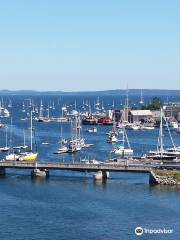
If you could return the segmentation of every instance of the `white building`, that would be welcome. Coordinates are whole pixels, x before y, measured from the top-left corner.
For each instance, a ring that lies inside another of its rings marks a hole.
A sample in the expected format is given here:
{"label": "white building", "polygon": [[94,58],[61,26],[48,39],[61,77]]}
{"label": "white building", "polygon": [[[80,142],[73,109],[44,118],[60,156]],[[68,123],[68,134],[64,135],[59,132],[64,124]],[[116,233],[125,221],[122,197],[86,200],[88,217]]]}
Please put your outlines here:
{"label": "white building", "polygon": [[152,112],[149,110],[131,110],[129,114],[129,118],[130,122],[135,122],[144,121],[149,119],[152,118]]}

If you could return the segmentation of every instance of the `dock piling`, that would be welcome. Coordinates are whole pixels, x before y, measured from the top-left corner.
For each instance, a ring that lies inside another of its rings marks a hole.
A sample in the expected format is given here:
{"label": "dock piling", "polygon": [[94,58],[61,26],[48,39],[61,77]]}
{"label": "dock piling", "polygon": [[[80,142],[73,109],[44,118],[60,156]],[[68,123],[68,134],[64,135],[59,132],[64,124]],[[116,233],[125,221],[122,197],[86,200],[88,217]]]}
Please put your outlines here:
{"label": "dock piling", "polygon": [[4,167],[0,167],[0,176],[5,176],[6,175],[6,171]]}

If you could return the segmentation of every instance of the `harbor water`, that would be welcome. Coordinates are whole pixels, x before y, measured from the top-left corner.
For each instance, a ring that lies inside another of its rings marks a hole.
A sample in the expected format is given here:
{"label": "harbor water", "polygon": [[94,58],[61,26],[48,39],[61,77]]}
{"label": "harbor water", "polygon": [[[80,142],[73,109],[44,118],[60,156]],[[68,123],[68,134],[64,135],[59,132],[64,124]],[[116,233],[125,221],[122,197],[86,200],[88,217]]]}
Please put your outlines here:
{"label": "harbor water", "polygon": [[[68,240],[66,239],[82,240],[86,239],[91,240],[117,240],[121,239],[125,240],[142,239],[179,239],[180,233],[180,210],[179,206],[180,196],[180,188],[175,186],[149,186],[149,174],[135,173],[110,173],[110,178],[105,182],[93,182],[93,173],[66,172],[50,171],[50,177],[46,179],[31,179],[30,170],[6,170],[6,176],[0,178],[0,238],[4,240],[47,240],[51,239],[58,240]],[[77,162],[84,158],[104,161],[109,158],[113,145],[106,142],[106,133],[110,131],[113,126],[97,126],[97,133],[91,133],[87,132],[88,126],[82,126],[82,133],[87,144],[94,144],[89,148],[84,148],[82,151],[75,154],[65,154],[57,155],[53,153],[57,150],[61,134],[61,127],[63,138],[71,138],[71,128],[70,123],[42,122],[33,121],[34,129],[34,137],[38,153],[39,153],[38,160],[48,162],[61,162],[65,161],[70,162]],[[61,109],[64,104],[74,109],[74,102],[77,110],[81,109],[83,100],[86,99],[93,105],[97,100],[97,96],[73,96],[64,97],[50,96],[11,96],[12,104],[10,111],[12,118],[12,125],[11,118],[2,118],[1,122],[8,125],[8,138],[13,146],[23,145],[23,133],[25,130],[26,142],[29,145],[29,119],[26,119],[27,111],[22,113],[22,107],[23,101],[26,105],[30,98],[33,99],[34,103],[39,105],[42,98],[45,109],[49,102],[54,103],[56,109],[51,108],[50,116],[59,117],[61,114]],[[154,130],[127,131],[131,146],[134,150],[134,154],[138,156],[143,154],[150,150],[156,149],[158,134],[159,129],[152,129]],[[137,226],[149,229],[173,229],[173,234],[145,234],[140,237],[136,236],[134,231]],[[100,100],[103,101],[105,109],[112,108],[113,103],[115,108],[123,105],[124,101],[124,97],[103,96]],[[0,146],[5,146],[6,134],[5,129],[0,129]],[[180,136],[177,132],[172,132],[172,136],[176,145],[180,146]],[[170,146],[170,140],[168,137],[168,132],[164,131],[165,146]],[[130,104],[138,104],[139,98],[134,96],[130,98]],[[9,102],[9,96],[5,96],[2,101]],[[1,159],[5,157],[5,153],[0,154]],[[150,97],[144,99],[148,104]],[[49,144],[41,144],[45,142]]]}

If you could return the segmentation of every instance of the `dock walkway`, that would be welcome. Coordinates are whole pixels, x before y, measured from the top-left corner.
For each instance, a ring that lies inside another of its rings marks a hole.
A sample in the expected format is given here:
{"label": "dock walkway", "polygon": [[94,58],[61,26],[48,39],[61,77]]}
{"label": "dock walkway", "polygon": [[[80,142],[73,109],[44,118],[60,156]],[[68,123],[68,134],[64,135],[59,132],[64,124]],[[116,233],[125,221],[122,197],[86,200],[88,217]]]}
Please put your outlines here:
{"label": "dock walkway", "polygon": [[24,169],[32,169],[36,167],[37,166],[40,169],[55,170],[61,170],[80,171],[89,171],[93,172],[100,171],[121,172],[150,172],[151,168],[149,166],[139,165],[127,165],[129,166],[122,164],[94,164],[74,163],[68,163],[44,162],[40,162],[36,165],[36,163],[35,162],[15,161],[1,161],[0,164],[0,168],[5,168]]}

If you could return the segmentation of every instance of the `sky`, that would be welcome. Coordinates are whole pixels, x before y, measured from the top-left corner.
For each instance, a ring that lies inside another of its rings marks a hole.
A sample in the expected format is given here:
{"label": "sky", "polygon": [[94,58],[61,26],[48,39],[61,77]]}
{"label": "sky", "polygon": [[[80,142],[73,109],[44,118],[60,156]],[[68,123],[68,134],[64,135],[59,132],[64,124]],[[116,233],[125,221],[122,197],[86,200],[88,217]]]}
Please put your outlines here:
{"label": "sky", "polygon": [[20,0],[7,0],[5,1],[0,1],[0,89],[8,89],[12,90],[27,89],[46,91],[47,90],[77,91],[90,90],[124,89],[128,83],[129,88],[172,89],[180,89],[180,0],[175,0],[171,1],[167,0],[128,0],[124,1],[118,0],[35,0],[28,1]]}

